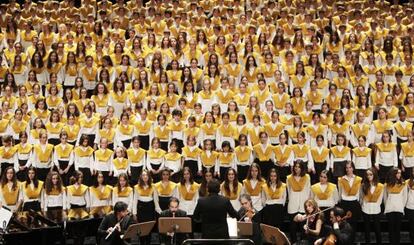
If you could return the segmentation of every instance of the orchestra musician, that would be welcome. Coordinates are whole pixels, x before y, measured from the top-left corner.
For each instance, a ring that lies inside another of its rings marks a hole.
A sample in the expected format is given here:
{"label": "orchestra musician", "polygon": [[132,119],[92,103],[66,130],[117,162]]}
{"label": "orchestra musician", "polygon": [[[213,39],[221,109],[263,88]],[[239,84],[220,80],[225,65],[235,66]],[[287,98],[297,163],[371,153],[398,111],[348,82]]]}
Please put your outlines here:
{"label": "orchestra musician", "polygon": [[[171,197],[169,201],[169,205],[168,209],[164,210],[160,213],[160,217],[170,217],[174,218],[175,217],[185,217],[187,216],[187,212],[179,208],[180,203],[179,199],[175,197]],[[165,235],[161,235],[160,233],[160,243],[163,244],[167,245],[176,244],[182,244],[185,238],[185,234],[179,234],[169,233],[169,232]],[[169,237],[173,237],[175,241],[173,242],[172,243],[172,239],[169,239]]]}
{"label": "orchestra musician", "polygon": [[322,230],[323,220],[324,220],[323,215],[320,211],[318,204],[314,199],[309,199],[305,201],[304,206],[305,214],[298,214],[295,216],[293,221],[299,223],[303,224],[302,237],[300,244],[307,245],[313,245],[315,241],[319,238]]}
{"label": "orchestra musician", "polygon": [[125,232],[130,225],[134,223],[133,219],[129,214],[128,208],[128,204],[121,201],[114,204],[114,211],[109,214],[105,216],[98,228],[98,234],[100,238],[100,243],[98,244],[105,245],[122,245],[126,243],[121,239],[121,235]]}
{"label": "orchestra musician", "polygon": [[260,228],[259,223],[261,223],[262,217],[262,216],[261,212],[256,210],[253,205],[251,197],[247,194],[242,194],[239,199],[240,203],[241,203],[241,207],[238,212],[239,218],[241,216],[240,221],[245,222],[251,222],[253,226],[253,235],[251,238],[254,242],[256,244],[262,244],[262,240]]}
{"label": "orchestra musician", "polygon": [[351,225],[346,221],[346,217],[345,213],[343,209],[338,207],[334,207],[330,212],[330,220],[332,227],[329,227],[329,235],[323,238],[320,238],[314,242],[315,245],[322,245],[327,240],[331,242],[330,244],[342,245],[346,245],[353,244],[355,236],[354,231]]}

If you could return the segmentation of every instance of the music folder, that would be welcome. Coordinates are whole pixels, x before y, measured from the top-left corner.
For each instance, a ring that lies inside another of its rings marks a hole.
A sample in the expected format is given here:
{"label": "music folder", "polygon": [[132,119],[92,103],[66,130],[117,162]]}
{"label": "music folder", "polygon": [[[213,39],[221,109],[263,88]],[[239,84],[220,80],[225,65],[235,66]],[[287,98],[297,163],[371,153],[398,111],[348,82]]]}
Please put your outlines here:
{"label": "music folder", "polygon": [[169,232],[182,233],[191,233],[192,231],[192,225],[191,218],[185,217],[161,217],[158,219],[158,223],[159,233],[165,234]]}
{"label": "music folder", "polygon": [[249,222],[241,222],[239,221],[237,222],[238,236],[252,236],[253,234],[253,223]]}
{"label": "music folder", "polygon": [[130,225],[127,230],[121,238],[124,239],[131,239],[136,237],[145,236],[149,235],[154,226],[156,222],[157,221],[148,221],[150,222],[146,222],[135,224]]}

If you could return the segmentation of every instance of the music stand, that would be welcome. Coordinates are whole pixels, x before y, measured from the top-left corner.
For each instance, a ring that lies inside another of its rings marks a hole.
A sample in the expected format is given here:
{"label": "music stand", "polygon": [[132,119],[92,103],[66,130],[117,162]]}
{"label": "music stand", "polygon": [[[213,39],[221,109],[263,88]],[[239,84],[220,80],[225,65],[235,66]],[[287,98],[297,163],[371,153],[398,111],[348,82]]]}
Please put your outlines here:
{"label": "music stand", "polygon": [[253,234],[253,223],[249,222],[237,222],[238,234],[238,236],[252,236]]}
{"label": "music stand", "polygon": [[167,234],[170,233],[171,239],[171,244],[175,244],[176,243],[175,238],[175,234],[180,233],[191,233],[192,231],[192,225],[191,218],[185,217],[160,217],[158,221],[159,227],[159,233],[163,234]]}
{"label": "music stand", "polygon": [[265,238],[265,240],[267,243],[271,243],[273,245],[290,245],[290,243],[285,234],[277,228],[275,227],[264,224],[260,224],[261,229]]}
{"label": "music stand", "polygon": [[127,230],[121,238],[124,240],[127,239],[135,238],[136,237],[140,238],[140,237],[149,235],[154,226],[156,222],[157,221],[148,221],[150,222],[146,222],[135,224],[130,225]]}

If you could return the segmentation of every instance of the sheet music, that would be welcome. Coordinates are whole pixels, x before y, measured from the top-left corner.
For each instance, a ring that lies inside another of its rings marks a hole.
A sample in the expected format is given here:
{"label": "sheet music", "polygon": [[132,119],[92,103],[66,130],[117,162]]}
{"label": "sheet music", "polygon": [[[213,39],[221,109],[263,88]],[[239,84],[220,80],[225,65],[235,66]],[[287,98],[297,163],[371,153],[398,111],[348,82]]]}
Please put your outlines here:
{"label": "sheet music", "polygon": [[232,238],[236,238],[238,237],[238,233],[237,220],[236,218],[229,218],[229,217],[227,218],[228,232],[230,237]]}
{"label": "sheet music", "polygon": [[2,229],[6,229],[9,222],[12,216],[12,212],[9,210],[5,208],[1,208],[0,211],[0,228]]}

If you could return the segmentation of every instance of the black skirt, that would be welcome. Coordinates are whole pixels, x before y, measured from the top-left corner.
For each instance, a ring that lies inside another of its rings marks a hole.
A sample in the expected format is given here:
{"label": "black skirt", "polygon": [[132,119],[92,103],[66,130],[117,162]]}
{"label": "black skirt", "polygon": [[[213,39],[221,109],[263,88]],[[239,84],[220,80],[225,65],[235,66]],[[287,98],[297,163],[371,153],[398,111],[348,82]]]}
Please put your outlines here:
{"label": "black skirt", "polygon": [[50,138],[49,140],[48,138],[48,143],[54,145],[55,146],[59,144],[60,144],[60,139],[58,138]]}
{"label": "black skirt", "polygon": [[36,169],[37,173],[38,179],[42,181],[45,181],[47,176],[51,169],[52,168],[38,168]]}
{"label": "black skirt", "polygon": [[275,168],[281,181],[284,182],[286,182],[287,176],[291,173],[291,169],[289,165],[286,165],[282,167],[277,165],[275,165]]}
{"label": "black skirt", "polygon": [[345,167],[348,161],[344,160],[346,161],[334,161],[333,164],[333,177],[337,178],[345,175]]}
{"label": "black skirt", "polygon": [[41,210],[41,206],[39,201],[28,201],[30,202],[25,202],[23,205],[23,211],[28,211],[32,210],[36,212],[42,211]]}
{"label": "black skirt", "polygon": [[86,186],[91,186],[92,184],[92,178],[90,168],[79,168],[79,171],[83,173],[83,184],[88,185]]}
{"label": "black skirt", "polygon": [[[27,168],[23,169],[25,170],[18,170],[16,174],[16,178],[17,176],[18,181],[22,182],[26,180],[27,172]],[[19,158],[18,162],[19,160],[19,166],[22,167],[26,165],[28,161],[29,160],[20,160]]]}
{"label": "black skirt", "polygon": [[192,174],[193,177],[197,176],[198,172],[198,162],[195,160],[185,160],[183,164],[183,167],[188,167],[190,170]]}
{"label": "black skirt", "polygon": [[262,217],[263,219],[263,223],[272,226],[280,228],[283,222],[285,215],[285,211],[286,213],[284,206],[281,204],[273,204],[271,205],[266,205],[263,209],[263,213]]}
{"label": "black skirt", "polygon": [[159,196],[159,205],[161,210],[163,211],[168,209],[169,205],[169,202],[171,197],[172,196],[168,197]]}
{"label": "black skirt", "polygon": [[122,143],[124,147],[124,148],[128,149],[129,148],[131,143],[131,139],[127,139],[129,140],[123,140]]}
{"label": "black skirt", "polygon": [[165,151],[168,152],[168,147],[169,149],[168,145],[168,141],[160,141],[160,148]]}
{"label": "black skirt", "polygon": [[318,182],[319,181],[318,179],[320,175],[320,173],[324,170],[326,170],[327,162],[326,161],[322,162],[314,162],[315,171],[316,173],[310,177],[312,177],[312,184],[314,184]]}
{"label": "black skirt", "polygon": [[130,182],[131,186],[135,186],[138,182],[140,175],[143,169],[143,166],[136,167],[132,166],[130,166],[131,175],[130,180]]}
{"label": "black skirt", "polygon": [[[72,175],[72,173],[69,169],[68,173],[64,174],[62,174],[60,175],[65,186],[67,186],[69,183],[69,179]],[[66,161],[58,160],[59,165],[59,169],[64,170],[68,167],[69,161]]]}
{"label": "black skirt", "polygon": [[271,169],[271,168],[275,167],[275,166],[272,160],[260,161],[257,157],[254,162],[258,164],[260,167],[262,175],[265,178],[267,178],[269,173]]}
{"label": "black skirt", "polygon": [[241,166],[243,165],[237,165],[237,169],[238,181],[242,183],[243,180],[247,178],[248,170],[250,167],[249,165],[243,166],[245,165]]}
{"label": "black skirt", "polygon": [[149,135],[139,135],[140,145],[141,148],[148,151],[150,146],[150,144]]}
{"label": "black skirt", "polygon": [[137,219],[139,223],[151,221],[156,220],[156,215],[154,201],[145,202],[141,201],[138,201],[137,206]]}

